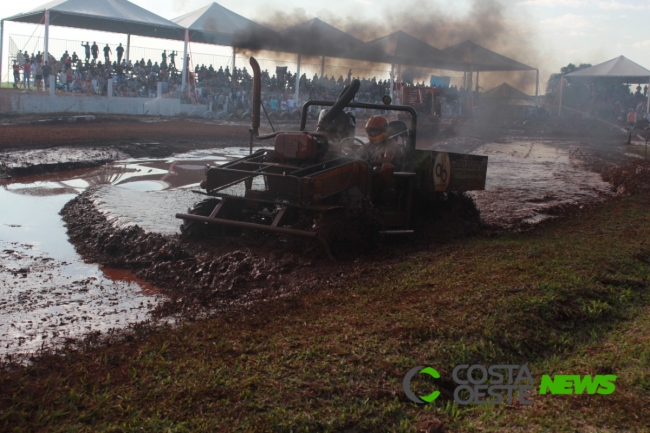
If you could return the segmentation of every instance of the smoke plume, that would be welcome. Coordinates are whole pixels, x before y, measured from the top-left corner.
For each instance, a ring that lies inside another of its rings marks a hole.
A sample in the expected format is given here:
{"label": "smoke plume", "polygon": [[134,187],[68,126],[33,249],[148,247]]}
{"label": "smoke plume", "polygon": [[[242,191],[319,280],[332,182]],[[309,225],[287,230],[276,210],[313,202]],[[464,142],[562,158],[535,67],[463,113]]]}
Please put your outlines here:
{"label": "smoke plume", "polygon": [[[422,0],[391,6],[382,12],[383,21],[375,18],[364,18],[358,15],[350,16],[343,16],[325,12],[318,17],[324,21],[364,42],[370,41],[387,35],[401,29],[439,49],[443,49],[469,39],[486,48],[535,68],[540,64],[541,57],[532,42],[534,35],[520,22],[509,19],[506,13],[506,6],[514,4],[508,0],[472,0],[470,8],[465,17],[453,15],[427,1]],[[480,74],[480,86],[486,90],[500,84],[504,81],[530,94],[535,92],[535,71],[528,72],[486,72]],[[263,16],[255,17],[257,22],[275,30],[279,31],[315,18],[306,14],[305,9],[297,9],[290,12],[284,11],[266,12]],[[431,70],[419,68],[402,68],[402,79],[421,80],[428,81]],[[452,75],[462,75],[462,72],[456,72]],[[313,44],[307,37],[302,39]]]}

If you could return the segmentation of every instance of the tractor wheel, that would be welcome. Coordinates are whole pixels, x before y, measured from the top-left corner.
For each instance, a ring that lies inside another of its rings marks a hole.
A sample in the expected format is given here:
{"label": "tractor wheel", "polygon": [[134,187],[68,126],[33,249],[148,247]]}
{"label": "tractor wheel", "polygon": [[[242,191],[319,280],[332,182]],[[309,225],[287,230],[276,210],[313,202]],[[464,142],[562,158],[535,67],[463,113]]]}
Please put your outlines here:
{"label": "tractor wheel", "polygon": [[321,213],[314,221],[313,230],[318,232],[320,238],[326,242],[334,255],[344,255],[352,251],[361,252],[371,251],[376,247],[379,240],[379,233],[382,227],[382,215],[370,202],[364,202],[360,207],[353,209],[338,209]]}
{"label": "tractor wheel", "polygon": [[[211,224],[193,220],[183,220],[183,222],[180,226],[180,230],[183,237],[188,238],[201,238],[206,236],[211,228]],[[214,198],[208,198],[196,203],[193,208],[188,209],[188,214],[208,217],[220,201],[220,199]]]}

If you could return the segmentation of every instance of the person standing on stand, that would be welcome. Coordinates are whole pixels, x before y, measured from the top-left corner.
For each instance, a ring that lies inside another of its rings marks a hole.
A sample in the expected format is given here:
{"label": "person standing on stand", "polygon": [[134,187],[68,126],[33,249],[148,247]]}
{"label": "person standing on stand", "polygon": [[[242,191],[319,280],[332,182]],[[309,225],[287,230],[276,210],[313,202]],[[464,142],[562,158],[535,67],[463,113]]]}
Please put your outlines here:
{"label": "person standing on stand", "polygon": [[90,50],[90,46],[89,42],[86,42],[86,44],[83,44],[82,42],[81,46],[84,47],[85,51],[85,61],[87,64],[90,60],[90,55],[91,57]]}
{"label": "person standing on stand", "polygon": [[52,67],[47,63],[49,62],[45,62],[42,68],[43,72],[43,76],[45,84],[45,88],[49,88],[49,76],[50,76],[52,72]]}
{"label": "person standing on stand", "polygon": [[110,65],[110,54],[112,54],[112,50],[110,48],[108,44],[106,44],[106,45],[103,49],[104,54],[105,62],[106,65]]}
{"label": "person standing on stand", "polygon": [[175,62],[176,52],[174,51],[172,51],[169,56],[170,60],[170,67],[174,66],[173,67],[175,68],[176,67]]}
{"label": "person standing on stand", "polygon": [[15,59],[14,62],[13,66],[14,80],[13,88],[18,90],[18,84],[20,81],[20,73],[21,67],[18,62]]}
{"label": "person standing on stand", "polygon": [[[118,47],[116,48],[117,58],[117,63],[120,64],[121,64],[124,51],[125,51],[124,48],[121,43],[120,43]],[[104,50],[106,50],[105,48]]]}
{"label": "person standing on stand", "polygon": [[98,57],[99,49],[99,48],[96,43],[97,42],[93,42],[91,49],[93,59],[96,63]]}
{"label": "person standing on stand", "polygon": [[27,89],[31,90],[31,80],[30,82],[31,76],[31,64],[30,62],[26,62],[23,67],[23,74],[24,78],[23,83],[24,88],[29,88]]}
{"label": "person standing on stand", "polygon": [[167,57],[166,50],[164,50],[162,54],[162,58],[161,65],[160,65],[162,69],[167,69]]}

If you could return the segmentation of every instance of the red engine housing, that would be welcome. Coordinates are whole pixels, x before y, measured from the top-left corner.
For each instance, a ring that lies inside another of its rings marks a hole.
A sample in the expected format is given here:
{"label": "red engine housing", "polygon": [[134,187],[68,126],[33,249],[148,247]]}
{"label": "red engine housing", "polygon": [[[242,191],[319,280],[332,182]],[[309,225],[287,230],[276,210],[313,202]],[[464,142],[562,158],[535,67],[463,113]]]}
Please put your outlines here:
{"label": "red engine housing", "polygon": [[291,160],[305,160],[303,161],[315,160],[319,154],[319,147],[321,144],[318,138],[306,132],[299,133],[283,133],[276,136],[274,146],[274,157],[278,159]]}

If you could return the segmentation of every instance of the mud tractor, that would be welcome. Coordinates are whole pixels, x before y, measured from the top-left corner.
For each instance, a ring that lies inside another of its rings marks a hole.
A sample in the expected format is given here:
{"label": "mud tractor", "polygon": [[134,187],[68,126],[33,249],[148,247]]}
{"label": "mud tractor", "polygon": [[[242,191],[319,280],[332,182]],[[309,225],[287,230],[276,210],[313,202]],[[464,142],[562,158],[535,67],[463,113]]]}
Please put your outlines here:
{"label": "mud tractor", "polygon": [[[302,107],[300,130],[293,132],[281,132],[260,136],[261,79],[260,68],[256,60],[251,57],[250,62],[254,72],[252,128],[249,155],[219,166],[207,166],[205,180],[201,182],[202,191],[195,191],[208,197],[184,214],[176,214],[177,218],[184,220],[180,231],[185,235],[195,235],[203,233],[214,225],[271,232],[292,237],[312,238],[322,243],[331,258],[329,245],[336,237],[361,235],[364,230],[389,235],[413,234],[410,224],[414,204],[437,199],[443,193],[484,189],[488,157],[416,149],[417,112],[412,106],[352,102],[360,83],[355,79],[335,101],[308,100]],[[345,112],[345,108],[362,108],[392,114],[400,120],[407,116],[410,121],[392,120],[388,127],[389,139],[397,141],[405,150],[401,168],[385,163],[377,167],[356,156],[360,147],[369,145],[355,136],[355,118],[352,112]],[[305,131],[310,106],[332,107],[321,111],[316,132]],[[275,140],[271,148],[253,151],[253,140]]]}

